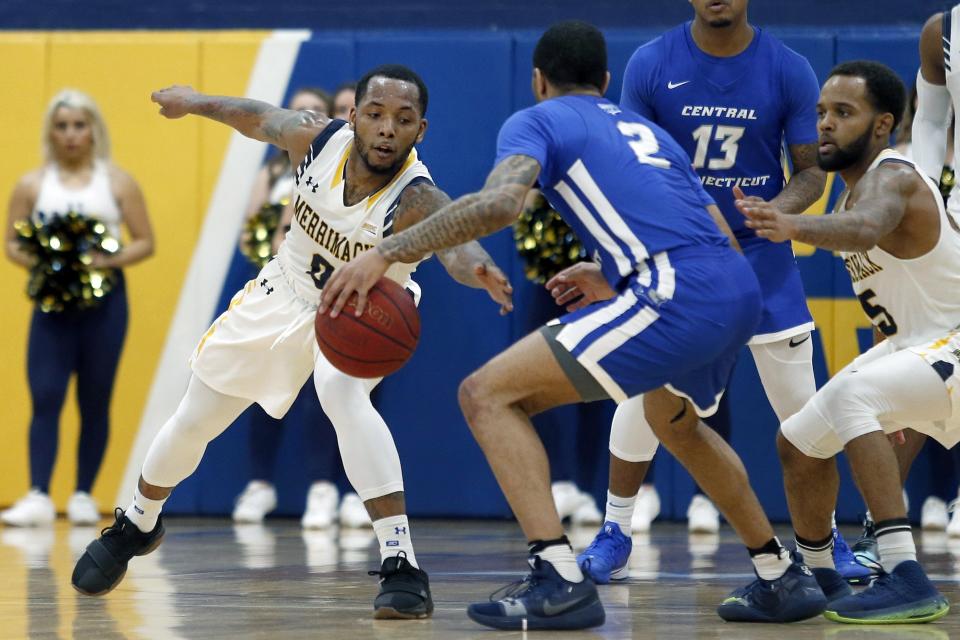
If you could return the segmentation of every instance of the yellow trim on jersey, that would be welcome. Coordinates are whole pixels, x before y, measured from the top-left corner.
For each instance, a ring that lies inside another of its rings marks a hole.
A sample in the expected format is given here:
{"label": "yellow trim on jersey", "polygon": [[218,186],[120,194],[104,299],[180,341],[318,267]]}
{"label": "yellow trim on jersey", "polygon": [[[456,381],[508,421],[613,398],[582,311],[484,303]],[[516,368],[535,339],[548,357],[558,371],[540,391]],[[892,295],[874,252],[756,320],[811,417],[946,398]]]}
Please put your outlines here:
{"label": "yellow trim on jersey", "polygon": [[256,280],[254,279],[249,281],[244,287],[230,302],[226,311],[210,326],[201,339],[195,351],[195,355],[199,354],[207,340],[212,336],[216,329],[224,320],[228,312],[240,304],[246,295],[251,292],[256,285]]}
{"label": "yellow trim on jersey", "polygon": [[332,177],[331,181],[330,190],[334,189],[342,182],[346,163],[349,157],[353,145],[350,143],[344,151],[340,161],[339,162],[337,168]]}
{"label": "yellow trim on jersey", "polygon": [[414,148],[409,154],[402,167],[393,178],[390,182],[368,198],[366,208],[368,211],[390,187],[397,181],[399,177],[417,161],[417,155]]}
{"label": "yellow trim on jersey", "polygon": [[[412,149],[401,168],[389,182],[376,192],[367,198],[366,210],[369,210],[398,179],[401,175],[413,165],[418,159],[416,150]],[[349,145],[344,151],[331,180],[330,190],[334,189],[342,182],[346,163],[349,158],[353,145]]]}

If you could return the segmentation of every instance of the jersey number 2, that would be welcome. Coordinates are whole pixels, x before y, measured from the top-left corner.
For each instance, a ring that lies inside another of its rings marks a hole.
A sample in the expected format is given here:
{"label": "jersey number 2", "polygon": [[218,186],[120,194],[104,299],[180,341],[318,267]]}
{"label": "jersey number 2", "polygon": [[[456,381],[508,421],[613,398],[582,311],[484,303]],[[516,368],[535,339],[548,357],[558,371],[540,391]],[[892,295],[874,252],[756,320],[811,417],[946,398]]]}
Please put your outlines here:
{"label": "jersey number 2", "polygon": [[876,323],[877,328],[886,336],[893,336],[898,332],[898,328],[894,319],[884,307],[873,304],[869,301],[877,295],[872,289],[868,289],[859,294],[858,298],[865,312],[871,320],[879,318]]}
{"label": "jersey number 2", "polygon": [[622,121],[618,123],[618,130],[630,140],[629,145],[636,155],[639,162],[643,164],[648,164],[660,168],[667,169],[671,167],[667,159],[654,157],[653,154],[659,151],[659,144],[653,131],[643,123],[627,122]]}
{"label": "jersey number 2", "polygon": [[314,254],[312,260],[310,270],[307,272],[311,277],[317,289],[322,289],[333,272],[333,267],[319,254]]}

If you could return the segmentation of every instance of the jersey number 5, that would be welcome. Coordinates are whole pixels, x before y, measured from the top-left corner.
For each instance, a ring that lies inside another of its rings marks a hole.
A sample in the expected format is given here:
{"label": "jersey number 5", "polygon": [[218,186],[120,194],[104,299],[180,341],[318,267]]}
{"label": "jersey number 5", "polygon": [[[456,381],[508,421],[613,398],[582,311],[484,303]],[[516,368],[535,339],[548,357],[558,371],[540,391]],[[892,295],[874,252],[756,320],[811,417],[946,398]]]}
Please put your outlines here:
{"label": "jersey number 5", "polygon": [[[745,131],[744,127],[717,125],[714,130],[714,125],[702,125],[692,132],[692,137],[698,142],[693,161],[693,168],[699,169],[705,166],[712,170],[719,170],[732,168],[735,164],[738,151],[738,144]],[[708,161],[706,157],[711,139],[722,141],[720,149],[724,154],[724,158],[713,158]]]}
{"label": "jersey number 5", "polygon": [[668,159],[653,157],[653,154],[659,151],[659,144],[653,131],[643,123],[627,122],[622,121],[618,123],[618,130],[630,140],[629,145],[636,155],[639,162],[643,164],[648,164],[660,168],[667,169],[671,167]]}
{"label": "jersey number 5", "polygon": [[332,274],[334,268],[319,254],[314,254],[312,259],[310,271],[307,272],[311,277],[317,289],[322,289]]}
{"label": "jersey number 5", "polygon": [[867,316],[872,320],[879,318],[876,322],[877,328],[886,336],[893,336],[898,332],[898,328],[894,319],[884,307],[873,304],[869,301],[877,295],[872,289],[868,289],[859,294],[858,298]]}

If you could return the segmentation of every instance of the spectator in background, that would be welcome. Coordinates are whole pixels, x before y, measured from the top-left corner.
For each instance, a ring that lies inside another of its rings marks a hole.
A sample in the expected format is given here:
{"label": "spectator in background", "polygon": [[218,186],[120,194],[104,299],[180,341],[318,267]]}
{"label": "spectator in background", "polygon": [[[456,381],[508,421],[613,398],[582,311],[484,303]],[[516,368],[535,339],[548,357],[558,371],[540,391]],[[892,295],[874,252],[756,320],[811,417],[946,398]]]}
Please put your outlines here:
{"label": "spectator in background", "polygon": [[122,269],[153,255],[154,239],[141,189],[133,178],[110,161],[110,143],[106,125],[92,97],[69,88],[53,97],[44,116],[42,137],[44,165],[19,179],[10,198],[6,236],[6,257],[31,272],[31,285],[49,266],[19,242],[17,228],[28,222],[54,225],[68,213],[103,222],[106,238],[120,240],[122,227],[126,229],[127,242],[111,253],[106,240],[74,269],[78,282],[90,287],[91,276],[112,282],[112,289],[100,288],[101,296],[91,290],[92,305],[76,297],[63,296],[57,309],[51,309],[40,299],[34,309],[29,332],[27,372],[32,404],[32,417],[29,430],[30,492],[0,516],[5,524],[13,526],[48,525],[55,519],[56,509],[48,493],[57,452],[59,421],[70,378],[76,373],[80,426],[76,486],[67,506],[67,516],[73,524],[93,524],[100,519],[99,509],[90,494],[102,462],[108,441],[110,400],[128,323],[128,306]]}

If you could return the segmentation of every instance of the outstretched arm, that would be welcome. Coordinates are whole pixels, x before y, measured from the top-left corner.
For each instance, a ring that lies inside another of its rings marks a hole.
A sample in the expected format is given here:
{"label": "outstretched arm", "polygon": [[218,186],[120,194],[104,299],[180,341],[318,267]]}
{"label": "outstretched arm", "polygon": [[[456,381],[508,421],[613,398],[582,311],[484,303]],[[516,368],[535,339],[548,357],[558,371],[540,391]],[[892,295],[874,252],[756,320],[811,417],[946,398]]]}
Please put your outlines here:
{"label": "outstretched arm", "polygon": [[[512,310],[512,289],[507,278],[479,242],[472,240],[463,244],[447,249],[438,250],[436,255],[450,276],[458,282],[469,287],[486,289],[493,300],[500,304],[502,314]],[[399,233],[433,215],[451,202],[447,194],[432,184],[422,183],[408,186],[404,191],[395,216],[394,230]]]}
{"label": "outstretched arm", "polygon": [[936,182],[939,182],[946,154],[948,130],[952,114],[951,109],[951,96],[946,86],[942,26],[943,14],[937,13],[929,19],[921,32],[920,45],[921,66],[916,79],[918,104],[912,125],[912,154],[919,167]]}
{"label": "outstretched arm", "polygon": [[796,240],[822,248],[837,251],[864,251],[872,248],[899,226],[905,214],[908,201],[916,188],[919,178],[913,170],[901,165],[881,165],[877,169],[867,172],[855,187],[855,205],[848,210],[825,216],[799,216],[783,214],[773,203],[756,198],[744,198],[742,192],[738,193],[736,203],[738,208],[748,219],[746,224],[761,236],[776,242]]}
{"label": "outstretched arm", "polygon": [[319,311],[324,312],[330,308],[332,316],[336,316],[354,293],[358,296],[356,314],[361,315],[365,306],[367,292],[394,262],[415,262],[428,253],[444,250],[490,234],[511,224],[519,214],[525,195],[535,182],[540,172],[540,165],[535,159],[524,155],[512,155],[503,159],[490,174],[483,189],[479,192],[461,197],[417,224],[387,239],[373,250],[367,252],[348,264],[336,270],[324,288]]}
{"label": "outstretched arm", "polygon": [[186,86],[172,86],[152,93],[151,100],[161,105],[160,114],[173,120],[188,115],[199,115],[228,125],[247,137],[273,144],[288,151],[293,166],[299,165],[312,141],[331,122],[327,116],[311,111],[297,111],[279,108],[264,102],[251,99],[201,94]]}
{"label": "outstretched arm", "polygon": [[789,149],[794,172],[782,191],[770,202],[783,212],[790,214],[800,214],[816,201],[822,195],[826,182],[826,173],[820,169],[816,162],[817,152],[817,143],[790,145]]}

